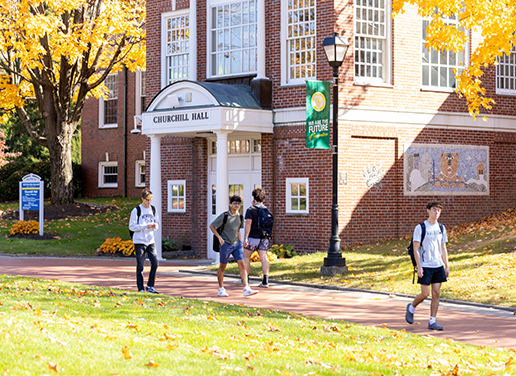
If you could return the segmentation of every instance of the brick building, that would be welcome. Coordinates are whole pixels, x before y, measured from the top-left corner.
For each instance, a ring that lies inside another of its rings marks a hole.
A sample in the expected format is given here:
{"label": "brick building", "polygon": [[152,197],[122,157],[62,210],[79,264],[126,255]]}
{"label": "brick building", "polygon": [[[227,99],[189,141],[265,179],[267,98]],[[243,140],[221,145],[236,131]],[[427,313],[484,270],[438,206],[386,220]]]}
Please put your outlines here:
{"label": "brick building", "polygon": [[[332,72],[322,49],[322,40],[336,32],[348,39],[351,46],[340,70],[338,119],[339,127],[338,178],[339,206],[339,232],[342,245],[408,235],[416,224],[427,216],[424,207],[430,199],[444,202],[443,223],[449,226],[516,206],[516,136],[515,115],[516,73],[514,55],[501,59],[499,67],[490,69],[484,83],[497,103],[484,121],[470,118],[465,101],[453,93],[456,84],[452,69],[467,65],[471,46],[462,53],[427,51],[424,47],[424,26],[429,22],[417,15],[416,8],[407,8],[406,13],[392,20],[390,2],[358,0],[348,2],[304,0],[240,1],[214,0],[210,2],[147,0],[147,36],[146,109],[139,118],[142,136],[127,135],[127,167],[143,157],[143,135],[148,136],[145,149],[146,183],[155,194],[154,202],[162,206],[163,220],[162,235],[191,246],[199,256],[214,258],[208,224],[228,206],[228,194],[238,193],[244,198],[244,209],[250,205],[252,188],[260,186],[268,192],[266,203],[275,216],[274,243],[292,245],[300,252],[327,251],[331,229],[332,181],[332,151],[305,148],[306,110],[306,80],[332,80]],[[100,111],[94,102],[88,110],[91,117],[83,123],[83,161],[88,195],[121,195],[120,187],[103,189],[95,179],[107,158],[120,158],[121,129],[104,129],[93,116]],[[127,172],[128,194],[132,194],[131,173]],[[478,36],[470,34],[470,46],[479,43]]]}

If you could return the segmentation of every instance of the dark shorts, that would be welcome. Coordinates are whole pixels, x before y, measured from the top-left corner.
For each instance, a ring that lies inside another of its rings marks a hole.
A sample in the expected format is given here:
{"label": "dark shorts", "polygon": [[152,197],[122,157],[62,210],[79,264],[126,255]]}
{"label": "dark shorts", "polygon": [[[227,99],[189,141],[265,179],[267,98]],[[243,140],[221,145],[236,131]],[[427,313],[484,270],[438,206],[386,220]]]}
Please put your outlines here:
{"label": "dark shorts", "polygon": [[423,277],[421,278],[418,277],[418,284],[425,285],[430,285],[432,284],[446,282],[447,280],[445,270],[443,266],[435,268],[423,268]]}
{"label": "dark shorts", "polygon": [[226,264],[230,261],[229,260],[230,255],[233,255],[234,259],[238,261],[239,260],[243,260],[244,258],[243,245],[241,241],[239,241],[235,244],[229,244],[225,242],[221,247],[220,250],[220,263],[222,264]]}

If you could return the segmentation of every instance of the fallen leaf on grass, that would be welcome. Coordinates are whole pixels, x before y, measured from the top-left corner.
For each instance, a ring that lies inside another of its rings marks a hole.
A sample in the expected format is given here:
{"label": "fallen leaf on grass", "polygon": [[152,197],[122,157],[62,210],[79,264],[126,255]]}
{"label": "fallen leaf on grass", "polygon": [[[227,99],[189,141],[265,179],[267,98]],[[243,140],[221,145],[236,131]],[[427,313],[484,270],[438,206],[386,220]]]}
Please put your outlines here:
{"label": "fallen leaf on grass", "polygon": [[122,349],[123,358],[127,360],[132,359],[132,354],[130,350],[127,346],[123,346]]}
{"label": "fallen leaf on grass", "polygon": [[149,363],[144,366],[149,367],[151,367],[156,368],[160,366],[152,360],[149,360]]}
{"label": "fallen leaf on grass", "polygon": [[180,346],[174,345],[170,345],[169,343],[166,348],[170,350],[175,350]]}
{"label": "fallen leaf on grass", "polygon": [[57,373],[59,373],[58,369],[58,365],[57,364],[52,362],[48,362],[48,368],[53,371]]}

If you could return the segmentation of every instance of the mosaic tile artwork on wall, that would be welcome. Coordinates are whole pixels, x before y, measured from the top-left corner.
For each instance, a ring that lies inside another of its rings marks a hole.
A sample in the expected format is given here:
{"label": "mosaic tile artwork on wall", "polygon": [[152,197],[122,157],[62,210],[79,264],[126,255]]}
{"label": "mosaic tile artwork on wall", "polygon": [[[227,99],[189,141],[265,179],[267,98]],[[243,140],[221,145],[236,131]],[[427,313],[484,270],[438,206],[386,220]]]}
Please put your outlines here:
{"label": "mosaic tile artwork on wall", "polygon": [[485,146],[452,145],[434,144],[410,144],[404,146],[404,195],[489,195],[489,147]]}

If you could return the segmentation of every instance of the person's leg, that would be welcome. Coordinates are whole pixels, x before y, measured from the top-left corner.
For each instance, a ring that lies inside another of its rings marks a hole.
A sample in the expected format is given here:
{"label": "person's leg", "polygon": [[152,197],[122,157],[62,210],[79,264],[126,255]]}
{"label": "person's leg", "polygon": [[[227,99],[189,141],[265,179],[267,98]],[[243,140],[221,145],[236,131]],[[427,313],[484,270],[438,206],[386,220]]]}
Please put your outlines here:
{"label": "person's leg", "polygon": [[260,259],[262,265],[262,269],[263,275],[269,275],[269,271],[270,265],[267,256],[267,250],[259,249],[258,251]]}
{"label": "person's leg", "polygon": [[228,263],[230,254],[228,251],[229,244],[225,243],[220,247],[219,258],[219,268],[217,272],[217,278],[219,286],[219,288],[223,288],[223,282],[224,272]]}
{"label": "person's leg", "polygon": [[243,259],[239,259],[241,260],[237,260],[237,263],[239,268],[239,272],[244,288],[248,286],[247,273],[246,267],[245,263]]}
{"label": "person's leg", "polygon": [[136,278],[138,291],[144,290],[144,285],[143,272],[144,268],[145,252],[145,245],[141,244],[134,244],[137,263],[136,274]]}
{"label": "person's leg", "polygon": [[421,285],[421,293],[415,297],[412,303],[412,306],[415,308],[426,299],[429,297],[430,293],[430,285]]}
{"label": "person's leg", "polygon": [[244,248],[245,263],[245,267],[248,275],[250,274],[250,258],[254,252],[254,251]]}
{"label": "person's leg", "polygon": [[156,249],[155,244],[151,244],[147,246],[147,254],[149,259],[151,263],[151,267],[149,275],[149,277],[147,285],[149,287],[154,287],[155,283],[155,279],[156,273],[158,266],[158,262]]}
{"label": "person's leg", "polygon": [[440,299],[440,295],[441,283],[435,283],[431,285],[432,294],[431,305],[431,317],[436,317],[438,310]]}
{"label": "person's leg", "polygon": [[224,272],[226,268],[227,264],[219,263],[219,268],[217,272],[217,278],[219,286],[219,288],[223,287],[223,282]]}

